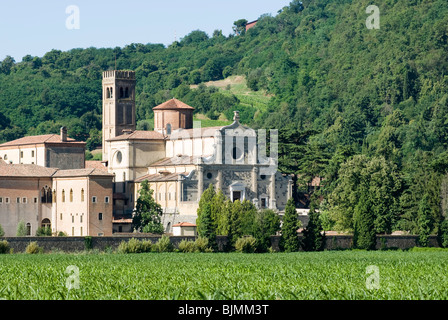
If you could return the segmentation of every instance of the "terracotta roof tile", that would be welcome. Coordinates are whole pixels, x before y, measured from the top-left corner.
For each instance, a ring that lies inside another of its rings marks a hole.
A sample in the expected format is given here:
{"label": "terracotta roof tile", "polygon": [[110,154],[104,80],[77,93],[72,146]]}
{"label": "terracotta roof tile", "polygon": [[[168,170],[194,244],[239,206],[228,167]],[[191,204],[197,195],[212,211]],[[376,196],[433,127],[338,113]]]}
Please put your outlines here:
{"label": "terracotta roof tile", "polygon": [[36,165],[30,164],[7,164],[0,166],[0,177],[51,177],[59,170],[55,168],[48,168]]}
{"label": "terracotta roof tile", "polygon": [[87,168],[83,169],[79,169],[63,170],[59,170],[52,176],[56,178],[63,177],[74,177],[95,176],[114,176],[114,175],[103,170],[92,168]]}
{"label": "terracotta roof tile", "polygon": [[181,101],[174,98],[172,99],[167,101],[153,108],[153,110],[177,110],[181,109],[194,110],[194,108],[186,104]]}
{"label": "terracotta roof tile", "polygon": [[164,140],[165,136],[162,134],[156,131],[135,131],[130,134],[124,134],[110,139],[107,141],[113,141],[132,140]]}
{"label": "terracotta roof tile", "polygon": [[101,170],[107,172],[107,168],[105,166],[102,161],[85,161],[85,167],[88,168],[96,169]]}
{"label": "terracotta roof tile", "polygon": [[192,223],[186,222],[183,222],[173,225],[173,227],[179,227],[177,226],[186,227],[197,227],[197,225]]}
{"label": "terracotta roof tile", "polygon": [[11,141],[1,144],[0,147],[12,146],[21,145],[35,144],[54,143],[67,143],[79,145],[83,145],[86,143],[84,142],[77,141],[71,138],[67,138],[67,141],[63,142],[61,139],[60,135],[56,134],[47,134],[49,135],[28,136]]}

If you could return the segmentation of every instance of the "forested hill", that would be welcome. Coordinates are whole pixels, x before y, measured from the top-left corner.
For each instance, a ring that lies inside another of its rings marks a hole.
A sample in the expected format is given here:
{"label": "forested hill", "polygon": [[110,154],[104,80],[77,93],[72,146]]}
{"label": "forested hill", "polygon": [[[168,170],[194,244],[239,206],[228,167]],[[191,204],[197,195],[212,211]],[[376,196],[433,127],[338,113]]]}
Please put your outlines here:
{"label": "forested hill", "polygon": [[[275,16],[264,15],[246,34],[240,26],[241,35],[224,35],[218,30],[211,35],[197,30],[167,47],[156,44],[131,44],[123,48],[97,49],[76,49],[66,52],[54,50],[41,57],[26,56],[19,64],[8,56],[0,66],[0,140],[10,140],[24,135],[57,132],[62,124],[67,126],[72,137],[89,140],[94,146],[101,128],[101,71],[115,68],[135,70],[137,77],[137,117],[141,127],[147,127],[144,120],[152,118],[152,107],[174,96],[195,107],[197,112],[216,120],[237,107],[242,112],[245,123],[255,127],[280,129],[280,167],[283,172],[299,174],[306,184],[315,175],[325,177],[325,199],[322,213],[328,206],[328,223],[342,229],[352,229],[355,208],[364,192],[372,196],[378,232],[397,228],[416,231],[421,225],[418,214],[429,214],[428,228],[435,231],[444,212],[444,177],[448,162],[447,146],[448,142],[448,2],[444,0],[380,0],[375,3],[380,10],[380,29],[368,29],[366,8],[371,4],[371,0],[303,0],[295,0]],[[236,95],[199,85],[199,89],[190,89],[190,85],[222,79],[232,75],[245,75],[250,89],[263,91],[272,96],[266,109],[242,104]]]}

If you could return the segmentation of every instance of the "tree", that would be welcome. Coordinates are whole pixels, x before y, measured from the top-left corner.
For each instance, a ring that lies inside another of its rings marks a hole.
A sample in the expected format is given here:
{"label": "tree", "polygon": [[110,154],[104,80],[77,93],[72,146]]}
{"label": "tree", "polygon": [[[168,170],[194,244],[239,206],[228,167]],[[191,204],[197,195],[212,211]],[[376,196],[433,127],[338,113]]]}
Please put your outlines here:
{"label": "tree", "polygon": [[354,229],[353,244],[355,248],[360,249],[370,250],[374,250],[376,246],[376,234],[374,226],[374,216],[369,199],[368,195],[364,192],[362,194],[354,211]]}
{"label": "tree", "polygon": [[5,234],[3,227],[0,225],[0,237],[3,237]]}
{"label": "tree", "polygon": [[197,211],[197,217],[196,222],[198,230],[200,227],[201,229],[201,224],[202,220],[200,219],[205,207],[207,204],[211,204],[216,194],[213,184],[210,184],[208,188],[204,191],[200,197],[199,203]]}
{"label": "tree", "polygon": [[27,231],[26,226],[23,220],[22,220],[17,224],[16,236],[21,237],[27,236]]}
{"label": "tree", "polygon": [[147,233],[162,234],[164,231],[161,219],[163,212],[161,205],[157,203],[153,197],[154,190],[150,189],[149,182],[146,180],[141,183],[141,187],[134,212],[133,219],[133,224],[134,228],[141,232]]}
{"label": "tree", "polygon": [[309,214],[309,220],[307,225],[303,231],[302,247],[306,251],[321,251],[323,248],[325,235],[322,234],[323,230],[319,212],[316,209],[317,206],[315,198],[311,202]]}
{"label": "tree", "polygon": [[420,202],[417,219],[419,232],[417,241],[420,246],[427,247],[429,242],[429,236],[431,232],[431,209],[429,203],[429,197],[428,193],[425,193],[422,198]]}
{"label": "tree", "polygon": [[280,243],[284,251],[289,252],[295,252],[299,250],[300,244],[298,236],[297,231],[301,224],[298,219],[298,215],[293,198],[290,198],[288,201],[285,209],[285,213],[283,219],[283,224],[281,230],[282,233]]}
{"label": "tree", "polygon": [[257,241],[257,252],[266,252],[270,246],[271,242],[271,236],[277,235],[277,232],[281,230],[280,225],[280,218],[277,213],[270,209],[263,210],[258,210],[255,216],[254,227],[254,236]]}
{"label": "tree", "polygon": [[209,245],[214,248],[216,247],[216,229],[215,224],[212,218],[212,206],[211,202],[208,202],[203,205],[201,212],[201,216],[197,218],[198,229],[197,227],[198,236],[208,239]]}
{"label": "tree", "polygon": [[246,19],[240,19],[234,22],[234,26],[232,27],[235,34],[236,35],[240,35],[245,34],[246,30],[246,26],[248,22]]}

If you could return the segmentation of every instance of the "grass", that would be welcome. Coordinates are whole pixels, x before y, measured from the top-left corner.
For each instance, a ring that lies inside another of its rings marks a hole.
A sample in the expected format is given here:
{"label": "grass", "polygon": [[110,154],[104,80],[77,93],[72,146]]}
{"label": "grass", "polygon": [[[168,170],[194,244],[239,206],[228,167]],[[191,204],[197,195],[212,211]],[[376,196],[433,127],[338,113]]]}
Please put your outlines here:
{"label": "grass", "polygon": [[[147,300],[183,299],[190,300],[213,299],[230,299],[234,300],[251,299],[259,300],[282,299],[286,300],[305,299],[370,299],[401,299],[436,300],[448,298],[448,279],[445,267],[448,261],[448,251],[423,251],[419,252],[399,251],[329,251],[317,253],[286,253],[264,254],[208,253],[187,254],[177,253],[119,254],[51,254],[35,255],[17,254],[0,256],[0,299],[40,299],[44,300],[67,299],[97,300],[106,299],[118,300],[122,299]],[[366,286],[366,268],[372,264],[379,268],[380,289],[369,290]],[[64,272],[70,266],[76,266],[79,270],[79,289],[68,290],[65,285],[69,275]]]}

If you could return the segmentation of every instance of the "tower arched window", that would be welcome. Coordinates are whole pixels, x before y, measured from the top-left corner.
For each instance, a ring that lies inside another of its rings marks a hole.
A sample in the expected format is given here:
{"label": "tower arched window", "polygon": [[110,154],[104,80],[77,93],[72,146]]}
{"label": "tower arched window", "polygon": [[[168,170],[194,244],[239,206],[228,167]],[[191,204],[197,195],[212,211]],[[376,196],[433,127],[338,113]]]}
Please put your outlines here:
{"label": "tower arched window", "polygon": [[113,88],[110,88],[110,98],[113,98]]}
{"label": "tower arched window", "polygon": [[73,189],[70,189],[70,202],[73,202]]}
{"label": "tower arched window", "polygon": [[129,98],[129,88],[126,88],[125,91],[125,98]]}
{"label": "tower arched window", "polygon": [[110,97],[110,92],[109,88],[106,88],[106,97],[108,100],[111,96]]}
{"label": "tower arched window", "polygon": [[120,98],[123,98],[124,96],[124,92],[122,87],[120,87]]}

